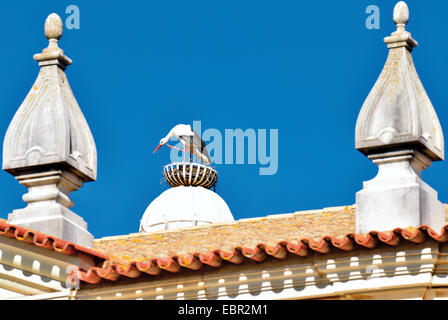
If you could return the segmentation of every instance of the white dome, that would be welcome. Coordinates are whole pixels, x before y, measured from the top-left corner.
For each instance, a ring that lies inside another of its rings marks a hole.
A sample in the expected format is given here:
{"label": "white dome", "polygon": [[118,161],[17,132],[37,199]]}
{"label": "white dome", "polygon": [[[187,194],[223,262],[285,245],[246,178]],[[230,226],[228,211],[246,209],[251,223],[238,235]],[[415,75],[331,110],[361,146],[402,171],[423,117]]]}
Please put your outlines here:
{"label": "white dome", "polygon": [[234,221],[232,213],[224,200],[215,192],[199,186],[178,186],[165,191],[152,202],[146,210],[141,220],[140,231],[145,232],[153,232],[162,230],[173,229],[202,225],[218,222]]}

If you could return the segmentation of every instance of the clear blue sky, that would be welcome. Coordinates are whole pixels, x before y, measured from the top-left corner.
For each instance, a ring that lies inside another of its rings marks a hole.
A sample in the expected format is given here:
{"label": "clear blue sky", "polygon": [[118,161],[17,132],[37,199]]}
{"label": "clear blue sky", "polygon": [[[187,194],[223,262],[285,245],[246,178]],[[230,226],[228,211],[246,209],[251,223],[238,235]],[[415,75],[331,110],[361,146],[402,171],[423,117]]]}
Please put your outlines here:
{"label": "clear blue sky", "polygon": [[[169,162],[168,150],[152,154],[159,141],[174,124],[201,120],[203,129],[279,129],[279,166],[276,176],[259,176],[259,165],[216,165],[221,177],[216,191],[226,200],[236,219],[350,204],[355,203],[355,193],[362,188],[362,181],[375,177],[377,167],[354,148],[354,129],[359,110],[383,67],[387,54],[383,38],[395,30],[391,16],[395,1],[259,1],[58,1],[9,1],[0,3],[0,28],[2,36],[0,87],[0,133],[3,138],[9,123],[37,76],[39,68],[32,56],[48,45],[43,33],[43,23],[48,13],[57,12],[65,22],[67,5],[75,4],[80,8],[80,30],[65,30],[59,45],[74,62],[67,70],[69,82],[94,136],[98,152],[98,179],[71,195],[76,203],[72,210],[88,221],[90,232],[99,237],[137,232],[141,216],[151,201],[167,188],[161,182],[163,165]],[[446,138],[448,126],[448,96],[446,77],[448,71],[446,34],[448,30],[445,20],[448,4],[443,1],[409,1],[411,18],[407,28],[420,45],[412,52],[417,70],[438,115]],[[27,190],[3,171],[0,175],[0,217],[5,218],[10,211],[26,206],[21,197]],[[448,162],[438,162],[423,173],[424,180],[437,190],[442,201],[448,202]],[[380,30],[369,30],[365,27],[366,7],[371,4],[380,7]]]}

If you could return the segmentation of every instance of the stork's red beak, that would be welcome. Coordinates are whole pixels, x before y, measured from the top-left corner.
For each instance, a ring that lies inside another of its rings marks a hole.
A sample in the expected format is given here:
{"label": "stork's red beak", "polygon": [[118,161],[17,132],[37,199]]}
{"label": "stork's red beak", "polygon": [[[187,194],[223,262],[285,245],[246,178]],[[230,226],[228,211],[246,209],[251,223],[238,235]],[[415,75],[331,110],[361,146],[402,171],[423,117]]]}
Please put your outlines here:
{"label": "stork's red beak", "polygon": [[154,153],[163,145],[161,144],[157,145],[159,146],[152,152]]}

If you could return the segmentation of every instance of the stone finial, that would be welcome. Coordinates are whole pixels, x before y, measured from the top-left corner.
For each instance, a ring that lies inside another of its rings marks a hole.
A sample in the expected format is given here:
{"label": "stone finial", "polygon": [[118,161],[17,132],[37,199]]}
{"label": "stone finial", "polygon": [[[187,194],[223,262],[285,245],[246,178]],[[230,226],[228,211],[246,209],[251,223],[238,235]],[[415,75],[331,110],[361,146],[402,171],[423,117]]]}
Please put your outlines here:
{"label": "stone finial", "polygon": [[357,232],[367,232],[373,230],[389,230],[399,227],[416,227],[425,223],[439,232],[444,223],[444,212],[442,204],[437,199],[437,192],[421,180],[421,171],[430,166],[432,161],[444,160],[444,141],[442,129],[435,111],[418,76],[412,58],[411,52],[418,44],[404,28],[410,16],[407,4],[401,1],[395,7],[393,16],[398,29],[384,40],[390,50],[385,66],[361,108],[356,125],[355,142],[356,148],[379,166],[379,173],[373,180],[364,182],[364,188],[356,195],[357,211]]}
{"label": "stone finial", "polygon": [[49,46],[33,57],[39,62],[41,69],[31,89],[11,121],[5,136],[3,147],[3,169],[14,176],[23,185],[29,189],[22,199],[29,204],[26,208],[14,211],[9,217],[10,223],[26,227],[86,246],[93,245],[93,237],[87,230],[87,224],[77,215],[68,209],[74,205],[69,196],[71,192],[79,189],[83,183],[96,180],[97,172],[97,156],[95,143],[88,125],[71,89],[64,69],[73,62],[63,54],[63,50],[59,48],[57,43],[62,34],[62,22],[57,14],[50,14],[45,23],[45,34],[49,41]]}
{"label": "stone finial", "polygon": [[[437,115],[416,71],[410,51],[418,45],[408,32],[403,29],[395,32],[385,40],[390,50],[386,63],[377,81],[365,101],[359,114],[356,126],[356,148],[366,155],[381,149],[412,145],[416,147],[433,161],[444,160],[444,144],[443,133]],[[401,1],[396,6],[394,12],[394,19],[398,24],[407,21],[408,15],[407,5]]]}
{"label": "stone finial", "polygon": [[384,39],[387,44],[390,49],[398,47],[406,47],[410,52],[414,48],[418,46],[418,42],[412,38],[411,33],[405,30],[405,26],[406,26],[409,20],[409,10],[407,4],[403,1],[401,1],[396,4],[393,14],[393,19],[398,29],[389,36]]}
{"label": "stone finial", "polygon": [[49,40],[53,39],[58,40],[61,38],[63,30],[63,24],[61,18],[55,13],[51,13],[47,18],[45,22],[45,28],[44,28],[47,39]]}
{"label": "stone finial", "polygon": [[395,5],[393,13],[393,19],[397,27],[403,27],[408,23],[409,19],[409,9],[407,5],[404,1],[400,1]]}
{"label": "stone finial", "polygon": [[64,51],[58,46],[58,42],[62,35],[63,30],[63,26],[61,18],[55,13],[51,13],[47,18],[45,22],[45,27],[44,29],[45,35],[49,41],[48,47],[43,50],[42,53],[36,54],[34,55],[34,59],[39,62],[39,66],[44,66],[50,64],[58,64],[60,68],[65,69],[67,66],[72,64],[72,60],[64,55]]}

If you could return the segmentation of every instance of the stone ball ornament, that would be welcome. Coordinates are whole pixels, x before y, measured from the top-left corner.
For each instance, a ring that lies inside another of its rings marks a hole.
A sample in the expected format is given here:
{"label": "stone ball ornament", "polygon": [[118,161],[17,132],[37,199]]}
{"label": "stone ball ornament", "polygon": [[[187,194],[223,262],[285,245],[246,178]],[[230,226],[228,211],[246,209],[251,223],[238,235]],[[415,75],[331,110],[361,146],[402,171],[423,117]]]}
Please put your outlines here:
{"label": "stone ball ornament", "polygon": [[393,19],[396,25],[403,25],[403,26],[407,24],[409,20],[409,9],[407,5],[404,1],[400,1],[395,5],[393,13]]}
{"label": "stone ball ornament", "polygon": [[55,13],[51,13],[46,19],[44,28],[45,34],[48,40],[53,39],[59,40],[61,38],[63,31],[63,24],[61,19],[59,15]]}

